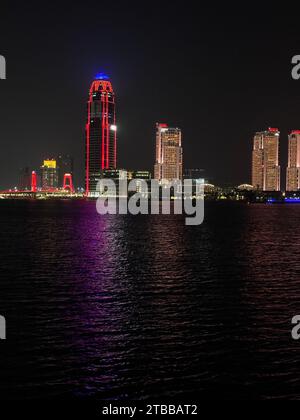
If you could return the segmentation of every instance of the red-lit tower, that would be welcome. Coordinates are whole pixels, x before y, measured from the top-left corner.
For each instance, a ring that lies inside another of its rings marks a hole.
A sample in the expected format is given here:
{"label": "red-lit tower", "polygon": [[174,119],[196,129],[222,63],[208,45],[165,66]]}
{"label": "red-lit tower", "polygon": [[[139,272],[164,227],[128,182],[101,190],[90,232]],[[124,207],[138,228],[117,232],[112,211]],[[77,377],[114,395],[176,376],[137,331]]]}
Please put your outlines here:
{"label": "red-lit tower", "polygon": [[74,191],[73,181],[72,178],[72,174],[70,174],[66,173],[65,175],[64,173],[63,184],[63,189],[65,190],[69,190],[72,194]]}
{"label": "red-lit tower", "polygon": [[31,180],[31,190],[32,192],[36,192],[37,190],[37,176],[35,171],[32,171]]}
{"label": "red-lit tower", "polygon": [[90,87],[88,105],[88,114],[86,126],[86,156],[85,160],[86,176],[86,195],[93,195],[96,190],[97,183],[101,177],[103,170],[107,170],[116,169],[117,163],[117,130],[115,112],[115,97],[112,85],[108,77],[103,74],[99,74],[95,79]]}

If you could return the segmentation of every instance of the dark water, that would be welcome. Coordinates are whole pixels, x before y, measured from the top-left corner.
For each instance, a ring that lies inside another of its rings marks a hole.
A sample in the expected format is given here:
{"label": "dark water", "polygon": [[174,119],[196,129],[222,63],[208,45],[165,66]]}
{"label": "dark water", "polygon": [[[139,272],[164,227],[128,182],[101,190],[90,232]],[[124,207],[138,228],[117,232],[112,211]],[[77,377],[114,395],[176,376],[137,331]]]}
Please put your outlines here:
{"label": "dark water", "polygon": [[9,202],[3,200],[0,204],[0,248],[1,256],[0,289],[0,313],[7,318],[8,340],[0,342],[0,394],[2,398],[76,398],[91,397],[115,399],[141,399],[188,398],[195,395],[202,399],[300,398],[300,343],[291,340],[291,318],[300,312],[300,206],[219,204],[206,205],[206,222],[200,227],[186,227],[182,216],[98,216],[93,202]]}

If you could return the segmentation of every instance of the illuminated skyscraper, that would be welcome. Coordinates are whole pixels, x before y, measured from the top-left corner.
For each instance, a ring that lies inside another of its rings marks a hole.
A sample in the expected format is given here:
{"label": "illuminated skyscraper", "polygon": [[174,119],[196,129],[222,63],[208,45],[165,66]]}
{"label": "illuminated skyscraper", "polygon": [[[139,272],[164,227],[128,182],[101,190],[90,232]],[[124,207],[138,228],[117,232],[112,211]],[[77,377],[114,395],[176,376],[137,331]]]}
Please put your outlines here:
{"label": "illuminated skyscraper", "polygon": [[286,187],[287,191],[298,191],[300,188],[300,130],[294,131],[289,135],[288,156],[287,179]]}
{"label": "illuminated skyscraper", "polygon": [[115,97],[112,85],[108,77],[103,74],[99,74],[95,79],[90,87],[88,103],[88,113],[86,127],[86,157],[85,161],[86,175],[86,193],[91,196],[95,193],[98,180],[100,179],[103,171],[116,169],[117,163],[117,132],[115,110]]}
{"label": "illuminated skyscraper", "polygon": [[49,160],[44,160],[43,165],[41,168],[41,172],[42,188],[45,189],[54,189],[58,187],[58,177],[57,164],[56,160],[52,159],[47,159]]}
{"label": "illuminated skyscraper", "polygon": [[156,123],[156,160],[154,170],[154,175],[155,179],[162,183],[167,183],[176,180],[182,180],[182,165],[183,155],[181,130],[178,128],[170,128],[165,124]]}
{"label": "illuminated skyscraper", "polygon": [[266,191],[280,191],[280,177],[279,154],[279,143],[280,133],[278,129],[270,127],[268,131],[261,132],[257,132],[254,137],[252,157],[252,184],[255,189]]}

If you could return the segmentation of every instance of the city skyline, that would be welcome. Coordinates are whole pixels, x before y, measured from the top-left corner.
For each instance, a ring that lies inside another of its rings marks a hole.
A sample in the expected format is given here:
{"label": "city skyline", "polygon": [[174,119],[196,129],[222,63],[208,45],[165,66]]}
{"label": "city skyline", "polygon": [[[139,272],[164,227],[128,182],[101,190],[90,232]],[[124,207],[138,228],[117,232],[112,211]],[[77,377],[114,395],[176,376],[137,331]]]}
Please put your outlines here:
{"label": "city skyline", "polygon": [[[90,87],[87,109],[87,117],[85,143],[85,191],[88,197],[96,192],[96,185],[103,175],[103,171],[125,170],[117,167],[117,131],[115,107],[115,96],[110,77],[103,73],[98,73],[94,78]],[[300,130],[292,130],[288,137],[288,162],[286,166],[286,184],[284,189],[282,185],[282,178],[279,147],[280,143],[280,132],[278,128],[270,128],[264,131],[259,131],[254,134],[251,164],[251,184],[244,182],[239,185],[253,186],[254,190],[277,192],[281,191],[294,192],[300,190]],[[171,127],[165,123],[156,123],[155,160],[153,178],[163,183],[183,179],[183,172],[200,171],[199,169],[189,169],[183,166],[182,132],[180,128]],[[43,190],[69,187],[70,192],[75,187],[74,180],[74,162],[72,156],[59,154],[57,158],[44,159],[41,169],[41,180],[40,185]],[[31,172],[27,165],[20,169],[18,184],[18,190],[30,190],[31,186],[38,187],[36,169]],[[68,181],[66,185],[66,176]]]}
{"label": "city skyline", "polygon": [[[180,9],[181,23],[178,31],[174,31],[174,23],[178,18],[179,8],[160,5],[160,15],[165,17],[163,26],[154,9],[147,9],[147,18],[143,19],[145,12],[142,8],[122,5],[106,12],[106,20],[100,25],[90,25],[91,12],[102,16],[100,5],[82,10],[79,6],[58,15],[48,6],[43,12],[43,20],[35,19],[39,8],[33,13],[24,5],[20,5],[20,12],[17,17],[11,7],[6,11],[7,17],[0,30],[3,43],[1,51],[7,62],[7,79],[0,81],[0,137],[5,158],[0,166],[0,188],[4,189],[17,184],[18,170],[25,165],[34,168],[48,154],[55,157],[58,153],[73,153],[77,172],[81,176],[75,182],[84,187],[84,164],[81,160],[84,148],[87,90],[93,76],[100,70],[110,75],[117,93],[118,139],[118,167],[134,168],[139,156],[139,169],[153,170],[155,154],[153,147],[153,125],[158,121],[168,121],[169,125],[181,127],[185,141],[185,167],[204,168],[214,176],[216,184],[237,185],[250,179],[251,165],[246,165],[251,148],[249,140],[260,127],[280,127],[282,139],[282,161],[287,160],[287,137],[291,129],[299,127],[299,102],[300,82],[292,79],[292,57],[299,52],[296,28],[279,17],[280,30],[271,25],[267,29],[263,19],[248,20],[236,15],[225,16],[213,13],[199,17],[198,13]],[[15,42],[12,35],[20,30],[25,36]],[[21,101],[23,111],[16,114],[16,98]],[[258,66],[257,62],[270,63],[275,61],[277,66]],[[50,22],[55,22],[55,30],[44,30]],[[34,28],[34,37],[27,32],[26,27]],[[143,31],[138,31],[143,21]]]}
{"label": "city skyline", "polygon": [[[20,191],[31,191],[33,183],[36,188],[40,188],[45,190],[50,189],[64,189],[65,185],[66,175],[70,178],[71,176],[71,185],[74,186],[74,161],[72,156],[68,154],[60,154],[55,157],[49,157],[42,159],[42,163],[39,165],[35,165],[31,168],[27,166],[20,168],[19,172],[18,183],[16,186],[12,186],[8,189],[16,189]],[[35,177],[35,181],[32,180],[32,173]]]}
{"label": "city skyline", "polygon": [[47,2],[6,2],[1,9],[0,46],[0,222],[1,285],[0,290],[0,399],[13,413],[19,411],[41,417],[40,404],[58,414],[58,401],[83,419],[111,415],[123,417],[202,414],[203,401],[299,400],[300,396],[300,314],[300,240],[296,227],[300,214],[300,36],[294,14],[243,7],[243,13],[217,6],[200,9],[196,3],[168,2],[116,2],[74,2],[70,5]]}
{"label": "city skyline", "polygon": [[[278,128],[270,128],[264,131],[257,131],[253,138],[252,156],[249,158],[251,166],[251,181],[239,184],[242,185],[253,186],[255,190],[279,192],[280,191],[295,192],[300,190],[300,130],[292,130],[288,136],[288,161],[284,169],[286,173],[286,183],[283,187],[280,148],[280,132]],[[180,128],[173,128],[165,123],[156,123],[156,130],[155,143],[156,157],[153,171],[146,171],[160,182],[168,182],[174,180],[182,180],[185,172],[185,179],[187,173],[201,172],[204,178],[205,169],[187,168],[183,164],[182,132]],[[75,187],[74,178],[74,162],[72,156],[60,154],[55,158],[45,158],[40,169],[40,187],[46,190],[50,188],[65,188],[65,175],[71,176],[72,191]],[[108,149],[113,160],[113,165],[102,168],[105,160],[100,153],[97,161],[99,166],[97,181],[101,178],[103,171],[109,172],[118,170],[138,173],[142,171],[116,167],[117,148],[116,138],[117,126],[107,124],[106,132],[112,131],[113,148],[106,148],[107,163],[109,158]],[[18,190],[30,190],[32,183],[32,173],[34,172],[37,180],[37,173],[35,166],[31,172],[28,166],[24,166],[19,170]],[[102,129],[95,133],[94,140],[99,152],[102,146]],[[90,97],[96,94],[93,90],[97,76],[92,83],[90,91]],[[103,118],[101,110],[99,127],[103,127],[102,118],[105,123],[107,117]],[[87,146],[89,129],[87,123],[86,128],[86,148]],[[112,89],[109,77],[105,76],[106,84],[109,80],[109,89]],[[88,105],[88,122],[90,120],[90,99]],[[101,76],[98,87],[102,85],[103,76]],[[112,121],[116,123],[115,113]],[[96,182],[94,182],[94,193],[96,190]],[[232,188],[237,188],[237,185],[231,185]],[[78,190],[83,188],[77,185]],[[12,186],[7,190],[16,188]],[[47,178],[51,178],[50,184]],[[90,189],[84,189],[88,193]],[[169,164],[165,163],[169,159]],[[87,157],[86,153],[85,162]]]}
{"label": "city skyline", "polygon": [[[87,120],[85,128],[85,192],[87,196],[92,196],[96,191],[96,187],[104,172],[123,170],[123,168],[117,168],[117,130],[115,106],[116,106],[115,95],[110,77],[104,73],[98,73],[93,79],[90,87],[87,108]],[[292,130],[288,137],[288,162],[286,166],[286,184],[284,189],[282,185],[282,179],[279,148],[280,142],[280,132],[278,128],[270,128],[264,131],[259,131],[254,134],[251,164],[251,184],[241,183],[241,185],[253,186],[254,190],[269,192],[277,192],[282,191],[295,192],[300,190],[300,130]],[[165,123],[156,123],[155,160],[153,178],[162,183],[183,179],[183,172],[196,171],[183,166],[182,132],[180,128],[171,127]],[[48,158],[44,160],[40,170],[40,186],[42,190],[57,189],[69,189],[72,193],[74,189],[74,160],[69,154],[65,155],[61,154],[56,158]],[[17,188],[11,186],[8,190],[16,188],[21,191],[32,190],[38,188],[37,174],[35,168],[32,172],[27,165],[20,169]]]}

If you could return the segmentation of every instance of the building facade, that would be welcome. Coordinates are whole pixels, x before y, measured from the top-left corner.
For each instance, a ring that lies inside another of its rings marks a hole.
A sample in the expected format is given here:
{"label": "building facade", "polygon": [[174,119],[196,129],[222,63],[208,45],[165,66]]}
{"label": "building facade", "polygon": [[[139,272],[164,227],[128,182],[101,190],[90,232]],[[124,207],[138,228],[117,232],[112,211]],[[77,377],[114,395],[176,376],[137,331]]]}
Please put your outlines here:
{"label": "building facade", "polygon": [[289,135],[288,142],[288,164],[286,178],[286,190],[290,192],[291,191],[298,191],[300,188],[300,131],[291,131],[293,132]]}
{"label": "building facade", "polygon": [[163,184],[178,180],[182,181],[183,154],[182,141],[182,134],[180,128],[170,128],[165,124],[157,123],[156,128],[156,159],[154,169],[154,178]]}
{"label": "building facade", "polygon": [[274,128],[270,128],[266,131],[262,132],[257,132],[254,137],[253,143],[252,162],[252,184],[255,189],[265,191],[280,191],[280,177],[279,154],[279,145],[280,133],[278,129]]}
{"label": "building facade", "polygon": [[106,75],[101,74],[97,76],[90,87],[88,103],[86,130],[85,179],[86,194],[91,196],[95,194],[97,184],[104,170],[114,170],[117,166],[117,131],[115,111],[115,97],[112,85],[109,79]]}
{"label": "building facade", "polygon": [[45,159],[41,168],[41,177],[42,189],[45,190],[50,189],[54,189],[58,188],[58,178],[57,161],[54,159],[47,159],[46,161]]}

